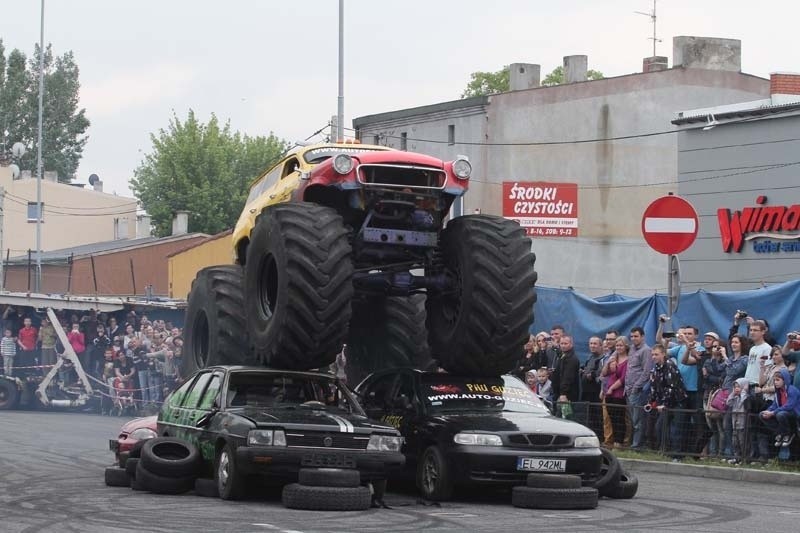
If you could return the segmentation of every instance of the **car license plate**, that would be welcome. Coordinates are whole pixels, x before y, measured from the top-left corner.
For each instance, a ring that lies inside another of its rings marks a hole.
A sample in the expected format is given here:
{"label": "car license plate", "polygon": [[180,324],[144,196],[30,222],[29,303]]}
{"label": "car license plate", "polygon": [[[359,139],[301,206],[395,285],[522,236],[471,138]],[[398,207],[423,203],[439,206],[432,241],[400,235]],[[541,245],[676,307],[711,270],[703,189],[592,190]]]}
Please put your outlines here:
{"label": "car license plate", "polygon": [[518,457],[517,470],[539,472],[566,472],[566,459],[553,459],[529,457]]}
{"label": "car license plate", "polygon": [[310,454],[302,457],[301,462],[301,466],[312,467],[326,467],[349,468],[355,468],[355,459],[351,456],[336,454]]}

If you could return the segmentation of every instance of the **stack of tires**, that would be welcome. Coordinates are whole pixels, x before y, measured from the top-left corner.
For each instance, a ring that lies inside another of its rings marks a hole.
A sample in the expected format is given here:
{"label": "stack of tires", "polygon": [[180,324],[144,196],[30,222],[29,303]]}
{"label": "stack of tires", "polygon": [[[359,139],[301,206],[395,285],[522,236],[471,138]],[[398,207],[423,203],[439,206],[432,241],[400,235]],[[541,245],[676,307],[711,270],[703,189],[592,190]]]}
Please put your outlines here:
{"label": "stack of tires", "polygon": [[198,449],[190,443],[179,439],[163,437],[138,442],[131,451],[128,457],[120,467],[107,468],[105,474],[106,484],[110,486],[129,486],[134,490],[141,490],[161,494],[180,494],[193,490],[202,462]]}
{"label": "stack of tires", "polygon": [[356,470],[330,468],[300,469],[298,482],[284,486],[282,497],[283,504],[289,508],[307,510],[343,511],[365,510],[371,506],[372,496],[369,487],[361,485],[360,473]]}
{"label": "stack of tires", "polygon": [[598,490],[600,496],[617,499],[630,499],[634,497],[638,490],[638,479],[632,474],[625,471],[615,456],[609,450],[601,449],[603,460],[601,470],[601,476],[591,485]]}

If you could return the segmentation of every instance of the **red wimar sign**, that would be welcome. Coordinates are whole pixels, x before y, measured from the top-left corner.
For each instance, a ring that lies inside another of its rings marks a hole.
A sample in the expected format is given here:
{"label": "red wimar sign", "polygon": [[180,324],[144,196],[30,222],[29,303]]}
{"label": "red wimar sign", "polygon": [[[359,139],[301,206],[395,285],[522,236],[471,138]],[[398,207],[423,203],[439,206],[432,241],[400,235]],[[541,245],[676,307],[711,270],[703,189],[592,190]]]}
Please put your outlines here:
{"label": "red wimar sign", "polygon": [[733,212],[726,208],[719,208],[717,212],[723,251],[727,253],[734,252],[740,252],[745,241],[761,237],[769,237],[781,239],[792,239],[800,237],[800,235],[787,235],[779,232],[797,231],[800,226],[800,205],[796,204],[791,206],[764,206],[767,202],[767,196],[758,196],[755,202],[757,206],[744,208]]}
{"label": "red wimar sign", "polygon": [[516,221],[523,227],[529,236],[560,237],[578,237],[578,187],[576,183],[534,182],[503,182],[503,216]]}

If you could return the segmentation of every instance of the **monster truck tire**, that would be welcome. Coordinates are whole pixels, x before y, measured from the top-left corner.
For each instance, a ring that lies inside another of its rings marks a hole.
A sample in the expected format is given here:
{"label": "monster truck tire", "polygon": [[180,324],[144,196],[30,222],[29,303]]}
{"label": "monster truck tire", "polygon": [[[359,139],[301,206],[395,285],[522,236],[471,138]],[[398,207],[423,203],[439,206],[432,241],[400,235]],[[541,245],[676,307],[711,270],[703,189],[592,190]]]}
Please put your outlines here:
{"label": "monster truck tire", "polygon": [[304,370],[321,367],[332,363],[345,342],[351,315],[351,302],[353,294],[352,276],[353,272],[352,250],[342,218],[334,209],[310,203],[293,203],[266,207],[256,220],[247,249],[245,271],[245,311],[250,342],[255,356],[265,365],[273,368]]}
{"label": "monster truck tire", "polygon": [[107,486],[116,487],[130,487],[130,478],[124,469],[117,467],[109,467],[105,469],[104,479]]}
{"label": "monster truck tire", "polygon": [[215,498],[219,497],[219,494],[216,480],[212,478],[198,478],[195,480],[194,489],[196,495],[206,497]]}
{"label": "monster truck tire", "polygon": [[610,487],[605,495],[611,498],[618,499],[632,499],[638,491],[638,487],[639,485],[637,477],[623,470],[618,484],[614,487]]}
{"label": "monster truck tire", "polygon": [[145,468],[141,461],[137,465],[136,475],[135,480],[140,487],[147,491],[158,494],[181,494],[193,490],[195,477],[186,477],[178,478],[161,476],[151,472]]}
{"label": "monster truck tire", "polygon": [[585,487],[568,489],[558,488],[537,488],[522,486],[512,488],[512,505],[516,507],[536,509],[595,509],[598,505],[598,492],[595,488]]}
{"label": "monster truck tire", "polygon": [[130,456],[126,463],[125,469],[124,469],[126,473],[130,478],[134,479],[136,476],[136,472],[137,468],[140,458],[131,458]]}
{"label": "monster truck tire", "polygon": [[599,478],[592,483],[591,487],[596,488],[599,492],[601,496],[609,496],[610,494],[619,483],[622,472],[621,466],[615,455],[606,449],[601,448],[602,460],[600,474]]}
{"label": "monster truck tire", "polygon": [[161,476],[177,478],[190,477],[196,477],[201,463],[201,458],[198,448],[191,443],[181,439],[165,437],[160,437],[147,440],[142,450],[140,462],[149,471]]}
{"label": "monster truck tire", "polygon": [[489,376],[502,375],[513,367],[533,321],[533,306],[536,300],[535,284],[538,274],[534,271],[535,255],[531,251],[531,241],[516,222],[489,215],[467,215],[451,220],[441,234],[440,249],[445,272],[455,283],[455,290],[438,293],[430,290],[427,295],[427,327],[432,355],[447,372],[466,375]]}
{"label": "monster truck tire", "polygon": [[283,504],[288,508],[295,509],[337,511],[367,510],[371,505],[371,499],[370,488],[363,486],[351,487],[347,488],[341,487],[326,487],[306,486],[298,484],[289,484],[284,487],[282,495]]}
{"label": "monster truck tire", "polygon": [[133,477],[131,477],[130,480],[130,488],[135,491],[146,491],[147,489],[138,481]]}
{"label": "monster truck tire", "polygon": [[19,391],[15,382],[3,377],[0,377],[0,410],[5,410],[14,409],[17,405],[19,398]]}
{"label": "monster truck tire", "polygon": [[532,488],[558,488],[569,489],[580,488],[582,483],[580,476],[565,474],[552,474],[532,473],[527,476],[526,485]]}
{"label": "monster truck tire", "polygon": [[185,341],[185,351],[183,359],[185,375],[189,375],[198,369],[220,364],[242,365],[251,364],[255,361],[250,354],[245,324],[243,291],[242,282],[243,275],[241,267],[234,265],[208,267],[202,269],[194,279],[187,303],[184,337]]}
{"label": "monster truck tire", "polygon": [[300,485],[308,486],[329,487],[342,487],[349,488],[359,486],[361,482],[359,470],[354,470],[330,468],[320,468],[318,469],[300,469],[298,477],[298,481]]}
{"label": "monster truck tire", "polygon": [[348,340],[348,377],[351,383],[357,383],[369,374],[378,370],[403,367],[426,368],[430,362],[430,352],[427,340],[425,298],[425,294],[415,294],[405,297],[368,296],[353,301],[353,312]]}

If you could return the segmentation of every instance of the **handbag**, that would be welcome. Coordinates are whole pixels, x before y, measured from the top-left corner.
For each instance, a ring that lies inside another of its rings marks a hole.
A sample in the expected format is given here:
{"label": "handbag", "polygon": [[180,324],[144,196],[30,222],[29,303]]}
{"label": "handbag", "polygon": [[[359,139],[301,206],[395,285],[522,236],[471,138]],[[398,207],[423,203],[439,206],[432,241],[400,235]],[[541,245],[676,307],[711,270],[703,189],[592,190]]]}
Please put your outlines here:
{"label": "handbag", "polygon": [[717,388],[710,394],[707,406],[707,410],[712,411],[718,411],[723,412],[727,410],[727,404],[726,402],[730,392],[728,389]]}
{"label": "handbag", "polygon": [[560,412],[561,418],[566,419],[571,419],[573,415],[573,408],[571,402],[567,401],[568,402],[562,402],[558,403],[559,409],[560,407]]}

